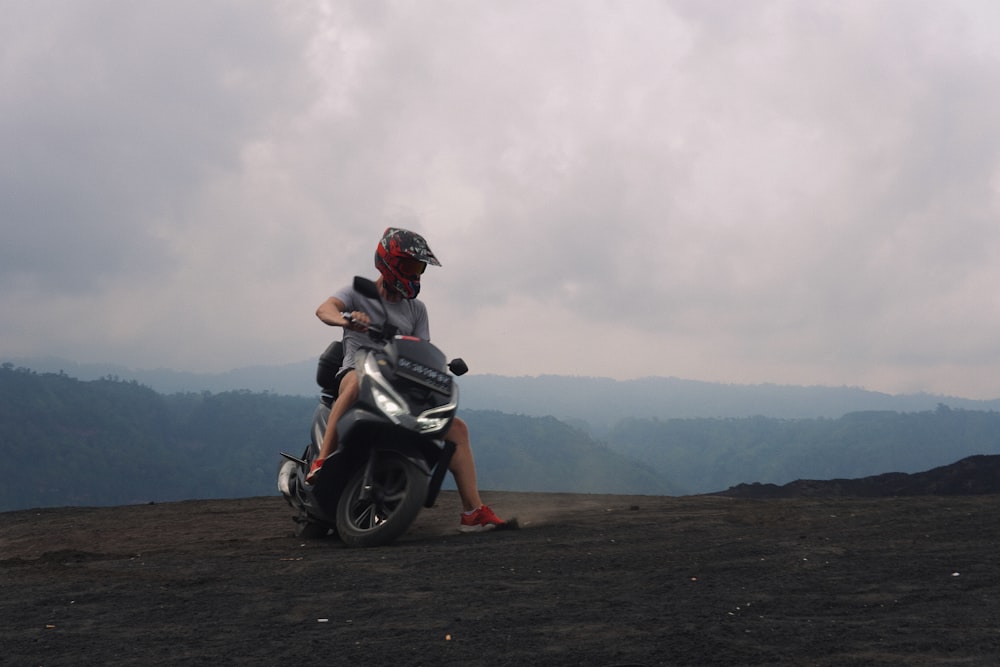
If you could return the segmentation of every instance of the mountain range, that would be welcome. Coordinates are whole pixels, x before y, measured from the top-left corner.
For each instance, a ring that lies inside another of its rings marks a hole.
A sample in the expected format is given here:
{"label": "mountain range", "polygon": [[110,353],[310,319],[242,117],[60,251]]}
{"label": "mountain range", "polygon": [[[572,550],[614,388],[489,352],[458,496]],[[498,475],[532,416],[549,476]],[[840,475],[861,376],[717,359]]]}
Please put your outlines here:
{"label": "mountain range", "polygon": [[[719,385],[667,378],[617,382],[609,379],[550,376],[515,378],[486,375],[463,377],[463,416],[472,430],[481,486],[493,490],[682,495],[714,492],[742,483],[782,484],[801,479],[840,479],[925,470],[971,456],[1000,454],[1000,412],[996,403],[927,395],[895,396],[853,388]],[[0,472],[0,510],[31,506],[113,504],[194,498],[251,496],[274,492],[274,469],[279,452],[301,449],[315,403],[315,391],[279,394],[274,383],[259,384],[282,374],[273,369],[252,369],[214,376],[101,367],[88,369],[63,362],[53,371],[1,362],[0,367],[0,450],[7,464]],[[312,364],[302,363],[296,374],[313,376]]]}
{"label": "mountain range", "polygon": [[[856,411],[882,411],[915,412],[934,409],[941,404],[964,410],[1000,410],[1000,399],[982,400],[925,393],[889,394],[857,387],[804,386],[773,384],[724,384],[672,377],[650,377],[630,380],[558,375],[508,376],[471,373],[460,378],[462,409],[489,410],[532,416],[552,416],[602,437],[622,418],[732,418],[762,416],[784,419],[835,418]],[[109,364],[81,364],[53,357],[12,359],[8,362],[40,372],[64,373],[84,381],[109,377],[137,382],[165,394],[180,392],[219,392],[244,390],[295,396],[314,396],[319,391],[315,382],[316,359],[281,365],[250,366],[221,373],[196,373],[162,369],[135,369]]]}

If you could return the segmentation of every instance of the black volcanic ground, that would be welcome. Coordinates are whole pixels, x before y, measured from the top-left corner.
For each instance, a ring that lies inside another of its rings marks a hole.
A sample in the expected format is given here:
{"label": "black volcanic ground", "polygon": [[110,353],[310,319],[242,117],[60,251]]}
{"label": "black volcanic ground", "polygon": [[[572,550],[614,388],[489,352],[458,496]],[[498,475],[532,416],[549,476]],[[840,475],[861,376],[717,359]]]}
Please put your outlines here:
{"label": "black volcanic ground", "polygon": [[744,484],[720,495],[676,497],[484,493],[499,514],[519,517],[521,529],[474,536],[457,534],[458,499],[447,491],[398,544],[379,549],[351,551],[333,540],[305,542],[292,536],[291,511],[279,497],[99,508],[63,508],[0,513],[0,665],[298,665],[317,661],[339,665],[1000,665],[999,457],[975,457],[919,475],[887,475],[861,480],[803,481],[780,487]]}

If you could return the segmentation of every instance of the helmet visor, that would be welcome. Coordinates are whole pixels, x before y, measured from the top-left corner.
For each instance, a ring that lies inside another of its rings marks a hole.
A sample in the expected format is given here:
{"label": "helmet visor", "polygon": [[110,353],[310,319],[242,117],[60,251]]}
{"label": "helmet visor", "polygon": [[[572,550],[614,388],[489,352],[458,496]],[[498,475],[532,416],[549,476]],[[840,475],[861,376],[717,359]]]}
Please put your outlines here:
{"label": "helmet visor", "polygon": [[401,274],[409,276],[418,276],[423,274],[426,268],[426,262],[408,257],[401,257],[396,260],[398,269]]}

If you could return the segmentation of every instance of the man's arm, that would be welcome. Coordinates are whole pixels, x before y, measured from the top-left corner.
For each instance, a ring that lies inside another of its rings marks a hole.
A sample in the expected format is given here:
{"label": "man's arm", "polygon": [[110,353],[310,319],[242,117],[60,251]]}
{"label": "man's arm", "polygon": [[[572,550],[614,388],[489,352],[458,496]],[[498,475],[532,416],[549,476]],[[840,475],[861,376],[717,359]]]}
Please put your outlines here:
{"label": "man's arm", "polygon": [[334,297],[330,297],[317,308],[316,313],[317,317],[327,325],[353,329],[361,331],[365,330],[370,320],[367,314],[359,311],[355,311],[351,313],[352,320],[347,319],[343,314],[347,309],[346,305],[340,300]]}

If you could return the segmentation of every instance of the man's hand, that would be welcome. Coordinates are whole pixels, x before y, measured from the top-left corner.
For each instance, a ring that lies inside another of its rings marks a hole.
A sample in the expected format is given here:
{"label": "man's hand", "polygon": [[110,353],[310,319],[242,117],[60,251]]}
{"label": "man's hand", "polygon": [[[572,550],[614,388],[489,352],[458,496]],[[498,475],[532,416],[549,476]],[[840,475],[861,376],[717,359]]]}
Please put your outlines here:
{"label": "man's hand", "polygon": [[342,313],[344,321],[342,326],[346,329],[354,331],[363,332],[367,331],[370,323],[370,318],[366,313],[359,311],[354,311],[350,313]]}

